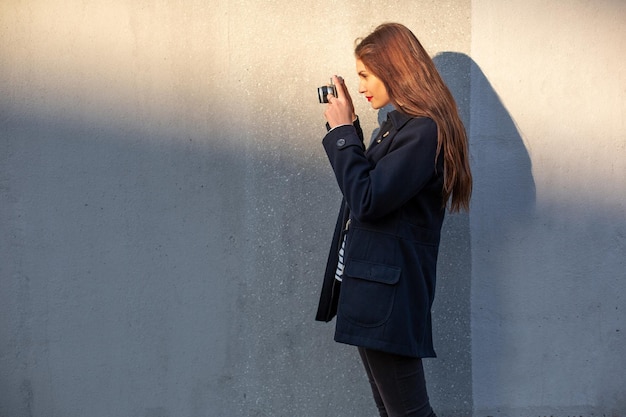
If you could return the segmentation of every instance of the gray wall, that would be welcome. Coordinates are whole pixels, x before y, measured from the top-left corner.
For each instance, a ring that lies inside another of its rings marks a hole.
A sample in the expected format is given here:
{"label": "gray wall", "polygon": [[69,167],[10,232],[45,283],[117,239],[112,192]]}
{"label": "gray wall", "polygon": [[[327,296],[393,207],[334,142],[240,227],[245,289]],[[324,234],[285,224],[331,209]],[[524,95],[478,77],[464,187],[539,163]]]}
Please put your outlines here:
{"label": "gray wall", "polygon": [[494,2],[472,1],[472,58],[477,66],[472,70],[471,119],[472,152],[476,182],[470,225],[472,256],[472,372],[475,415],[626,416],[626,316],[624,295],[626,288],[626,73],[623,58],[626,54],[626,1]]}
{"label": "gray wall", "polygon": [[626,252],[626,71],[624,67],[626,3],[618,0],[535,2],[517,0],[346,2],[140,1],[6,1],[0,7],[0,417],[140,416],[145,417],[220,416],[375,416],[374,406],[354,348],[332,342],[333,325],[313,322],[324,262],[340,196],[320,143],[324,133],[322,107],[316,103],[315,88],[335,72],[345,76],[367,131],[377,127],[377,114],[356,94],[352,42],[383,21],[399,21],[412,28],[430,52],[455,95],[470,135],[475,188],[471,213],[449,216],[444,227],[435,310],[435,343],[440,358],[426,361],[431,398],[439,416],[626,416],[625,264]]}

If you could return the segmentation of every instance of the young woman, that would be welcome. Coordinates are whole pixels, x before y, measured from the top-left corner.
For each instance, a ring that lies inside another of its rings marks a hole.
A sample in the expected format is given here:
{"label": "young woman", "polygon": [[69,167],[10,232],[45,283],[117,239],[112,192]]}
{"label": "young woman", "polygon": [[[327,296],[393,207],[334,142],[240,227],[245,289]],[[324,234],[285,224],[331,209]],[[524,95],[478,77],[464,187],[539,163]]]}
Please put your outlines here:
{"label": "young woman", "polygon": [[357,44],[355,51],[360,92],[376,110],[391,103],[394,107],[367,149],[349,93],[342,79],[334,76],[338,96],[328,95],[329,102],[324,113],[329,131],[323,139],[323,144],[343,196],[343,200],[332,243],[316,320],[329,321],[336,315],[335,341],[357,346],[367,374],[380,416],[435,416],[428,399],[421,359],[435,356],[432,339],[431,308],[435,294],[436,268],[441,227],[446,209],[456,211],[469,209],[472,181],[468,157],[467,137],[454,100],[427,53],[412,32],[401,24],[382,24]]}

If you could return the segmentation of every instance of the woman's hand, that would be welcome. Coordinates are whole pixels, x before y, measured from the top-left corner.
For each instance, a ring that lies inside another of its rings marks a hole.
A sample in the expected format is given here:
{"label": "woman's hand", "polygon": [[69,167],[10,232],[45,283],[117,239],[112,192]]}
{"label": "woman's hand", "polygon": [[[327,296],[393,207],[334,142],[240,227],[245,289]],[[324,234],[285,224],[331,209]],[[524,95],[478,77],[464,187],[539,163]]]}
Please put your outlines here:
{"label": "woman's hand", "polygon": [[331,94],[327,95],[328,100],[328,104],[326,109],[324,115],[331,129],[337,126],[344,125],[351,125],[356,118],[353,103],[351,97],[345,84],[343,78],[337,76],[333,76],[333,82],[336,88],[337,94],[337,98]]}

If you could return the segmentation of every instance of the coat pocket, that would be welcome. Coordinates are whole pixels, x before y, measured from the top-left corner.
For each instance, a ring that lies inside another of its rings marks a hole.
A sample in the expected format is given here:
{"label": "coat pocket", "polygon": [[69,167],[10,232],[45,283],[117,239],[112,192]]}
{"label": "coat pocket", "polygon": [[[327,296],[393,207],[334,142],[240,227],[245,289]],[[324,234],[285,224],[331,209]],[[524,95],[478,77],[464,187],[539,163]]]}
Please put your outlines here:
{"label": "coat pocket", "polygon": [[346,264],[340,297],[340,313],[349,321],[357,325],[365,327],[376,327],[385,323],[389,318],[393,308],[397,286],[401,273],[400,267],[351,259]]}

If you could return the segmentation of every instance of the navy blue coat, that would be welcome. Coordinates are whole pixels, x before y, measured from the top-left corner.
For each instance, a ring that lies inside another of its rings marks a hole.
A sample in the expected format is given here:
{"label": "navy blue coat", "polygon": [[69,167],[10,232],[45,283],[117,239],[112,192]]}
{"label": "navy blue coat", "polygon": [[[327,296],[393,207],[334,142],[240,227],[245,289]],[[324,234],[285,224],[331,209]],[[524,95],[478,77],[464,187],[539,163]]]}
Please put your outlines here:
{"label": "navy blue coat", "polygon": [[[328,260],[316,320],[329,322],[336,316],[335,341],[412,357],[435,357],[432,339],[431,308],[435,294],[436,268],[441,229],[445,211],[442,198],[443,182],[443,150],[436,158],[437,138],[437,126],[431,119],[411,117],[393,110],[366,151],[363,141],[363,135],[357,121],[354,126],[341,126],[330,131],[322,141],[344,198],[336,225]],[[334,278],[342,236],[348,219],[350,220],[346,238],[344,275],[341,283]]]}

